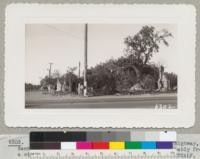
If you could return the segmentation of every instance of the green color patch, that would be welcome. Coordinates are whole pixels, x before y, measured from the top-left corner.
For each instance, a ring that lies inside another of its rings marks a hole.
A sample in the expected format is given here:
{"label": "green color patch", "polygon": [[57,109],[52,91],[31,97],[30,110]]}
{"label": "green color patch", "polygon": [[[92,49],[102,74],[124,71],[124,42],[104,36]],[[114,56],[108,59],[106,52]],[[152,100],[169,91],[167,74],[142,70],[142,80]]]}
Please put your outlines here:
{"label": "green color patch", "polygon": [[125,149],[141,149],[141,145],[142,147],[141,143],[142,142],[125,142]]}

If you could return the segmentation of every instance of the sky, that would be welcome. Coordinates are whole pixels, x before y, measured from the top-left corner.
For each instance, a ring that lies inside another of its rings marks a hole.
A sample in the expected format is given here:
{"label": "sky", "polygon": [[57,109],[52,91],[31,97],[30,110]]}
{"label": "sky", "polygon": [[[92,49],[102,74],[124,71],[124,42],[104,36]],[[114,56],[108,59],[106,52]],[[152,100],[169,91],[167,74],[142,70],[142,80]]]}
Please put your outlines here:
{"label": "sky", "polygon": [[[45,77],[48,73],[49,63],[52,62],[52,72],[57,69],[62,74],[66,72],[68,67],[78,67],[79,60],[81,64],[81,72],[83,71],[84,51],[84,24],[26,24],[25,31],[25,37],[26,41],[25,50],[25,83],[39,84],[41,79]],[[178,55],[177,54],[177,28],[176,24],[88,24],[88,68],[96,65],[101,62],[105,62],[111,58],[115,59],[124,55],[124,51],[125,47],[124,40],[127,36],[131,35],[134,36],[143,26],[148,25],[154,26],[157,31],[165,29],[172,33],[173,37],[168,38],[169,48],[161,44],[160,49],[158,53],[154,55],[150,62],[158,64],[161,64],[165,66],[165,71],[170,72],[178,73],[177,67],[176,67]],[[78,75],[78,69],[74,72]]]}

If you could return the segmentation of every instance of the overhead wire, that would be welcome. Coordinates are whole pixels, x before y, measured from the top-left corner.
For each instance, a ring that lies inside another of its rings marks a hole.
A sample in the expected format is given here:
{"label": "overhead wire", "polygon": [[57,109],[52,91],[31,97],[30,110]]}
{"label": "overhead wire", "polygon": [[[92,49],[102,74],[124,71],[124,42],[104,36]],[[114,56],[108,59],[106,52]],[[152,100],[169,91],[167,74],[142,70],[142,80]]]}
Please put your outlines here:
{"label": "overhead wire", "polygon": [[73,34],[60,29],[58,29],[58,28],[48,24],[46,24],[46,26],[52,29],[56,30],[60,32],[62,32],[68,35],[69,36],[70,36],[79,40],[82,40],[81,37],[78,36]]}

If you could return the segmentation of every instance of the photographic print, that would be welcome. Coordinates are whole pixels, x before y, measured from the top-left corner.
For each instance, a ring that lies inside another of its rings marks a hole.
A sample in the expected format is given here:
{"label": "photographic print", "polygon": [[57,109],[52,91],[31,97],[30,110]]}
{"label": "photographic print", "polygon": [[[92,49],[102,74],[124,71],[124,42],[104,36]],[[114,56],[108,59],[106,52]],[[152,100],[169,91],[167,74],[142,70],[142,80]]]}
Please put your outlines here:
{"label": "photographic print", "polygon": [[25,67],[26,71],[25,96],[25,108],[32,108],[105,108],[142,108],[146,109],[151,108],[177,108],[177,90],[178,70],[176,66],[178,60],[177,51],[177,28],[176,24],[91,24],[26,24],[25,29],[26,38]]}
{"label": "photographic print", "polygon": [[84,5],[78,4],[74,5],[38,4],[10,4],[6,9],[5,38],[5,120],[6,126],[15,127],[88,127],[103,128],[107,127],[118,128],[151,128],[168,128],[189,127],[193,125],[195,120],[195,59],[196,11],[194,6],[188,5],[99,5]]}

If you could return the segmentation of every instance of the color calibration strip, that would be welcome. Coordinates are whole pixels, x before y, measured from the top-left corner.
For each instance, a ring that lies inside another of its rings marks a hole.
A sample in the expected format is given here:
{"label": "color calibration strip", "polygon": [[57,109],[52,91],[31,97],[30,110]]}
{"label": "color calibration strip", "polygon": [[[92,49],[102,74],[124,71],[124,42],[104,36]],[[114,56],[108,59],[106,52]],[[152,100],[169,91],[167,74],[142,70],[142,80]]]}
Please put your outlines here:
{"label": "color calibration strip", "polygon": [[123,142],[60,142],[55,143],[51,142],[42,142],[44,143],[37,142],[33,143],[33,141],[30,146],[30,149],[52,149],[71,150],[93,150],[97,149],[106,150],[119,150],[138,149],[173,149],[173,146],[174,142],[142,142],[127,141]]}
{"label": "color calibration strip", "polygon": [[176,140],[176,132],[149,132],[144,135],[142,133],[119,132],[30,132],[30,149],[36,150],[37,149],[50,149],[73,150],[95,150],[99,149],[104,150],[120,150],[141,149],[173,149],[173,146]]}

